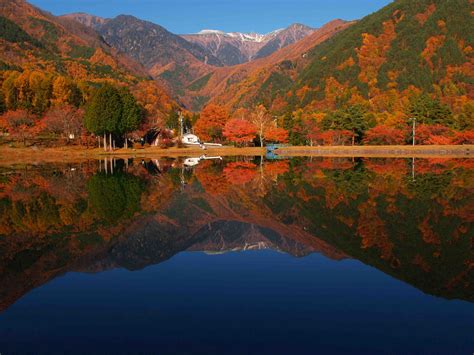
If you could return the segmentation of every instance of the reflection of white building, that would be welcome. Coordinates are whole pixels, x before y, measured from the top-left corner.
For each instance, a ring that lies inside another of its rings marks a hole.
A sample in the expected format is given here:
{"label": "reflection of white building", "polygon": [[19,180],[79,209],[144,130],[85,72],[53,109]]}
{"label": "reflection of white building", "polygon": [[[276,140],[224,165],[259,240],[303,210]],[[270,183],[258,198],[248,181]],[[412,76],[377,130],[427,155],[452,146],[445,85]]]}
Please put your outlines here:
{"label": "reflection of white building", "polygon": [[199,157],[189,158],[185,159],[183,165],[186,167],[193,167],[197,165],[198,165],[201,160],[222,160],[222,157],[218,156],[214,157],[208,157],[205,155],[203,155]]}
{"label": "reflection of white building", "polygon": [[198,165],[201,159],[199,158],[189,158],[185,159],[183,164],[187,167],[192,167]]}

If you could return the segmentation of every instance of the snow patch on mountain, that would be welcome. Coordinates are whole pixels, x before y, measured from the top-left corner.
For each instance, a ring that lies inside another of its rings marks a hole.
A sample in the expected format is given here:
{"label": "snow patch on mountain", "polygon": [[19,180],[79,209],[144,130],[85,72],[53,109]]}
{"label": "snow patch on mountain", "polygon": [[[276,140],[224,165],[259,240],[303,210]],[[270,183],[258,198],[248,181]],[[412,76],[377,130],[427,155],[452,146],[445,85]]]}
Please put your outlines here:
{"label": "snow patch on mountain", "polygon": [[195,34],[198,35],[210,35],[223,36],[238,39],[243,42],[254,42],[259,43],[266,42],[274,37],[279,33],[285,29],[279,29],[271,32],[267,34],[252,33],[230,32],[226,32],[218,30],[205,29]]}

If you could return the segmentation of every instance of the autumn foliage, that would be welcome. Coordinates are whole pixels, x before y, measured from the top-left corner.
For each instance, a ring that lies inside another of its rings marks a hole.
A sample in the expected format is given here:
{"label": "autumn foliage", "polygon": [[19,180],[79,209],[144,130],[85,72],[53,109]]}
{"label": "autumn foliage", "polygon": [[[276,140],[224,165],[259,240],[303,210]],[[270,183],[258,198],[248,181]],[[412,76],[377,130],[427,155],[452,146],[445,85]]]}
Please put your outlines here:
{"label": "autumn foliage", "polygon": [[213,140],[214,141],[221,141],[223,136],[223,132],[225,125],[229,118],[229,114],[225,108],[214,104],[210,104],[204,108],[201,114],[194,127],[196,133],[202,140],[207,141]]}
{"label": "autumn foliage", "polygon": [[33,115],[24,110],[19,110],[15,111],[9,111],[0,116],[0,127],[4,132],[8,133],[9,137],[20,140],[26,145],[26,140],[32,138],[42,130],[44,126],[42,122]]}
{"label": "autumn foliage", "polygon": [[428,125],[422,124],[418,125],[416,135],[416,143],[424,145],[443,145],[450,144],[453,136],[453,131],[447,127],[440,125]]}
{"label": "autumn foliage", "polygon": [[226,139],[239,145],[246,145],[252,141],[256,137],[256,133],[257,129],[253,124],[248,121],[241,119],[230,119],[226,124],[224,128],[223,135]]}
{"label": "autumn foliage", "polygon": [[452,144],[474,144],[474,130],[470,130],[468,131],[460,132],[456,132],[452,138]]}
{"label": "autumn foliage", "polygon": [[401,129],[384,125],[380,125],[370,129],[366,132],[364,140],[363,139],[364,144],[375,145],[401,145],[405,143],[407,132]]}
{"label": "autumn foliage", "polygon": [[273,127],[269,127],[266,131],[266,133],[265,138],[267,142],[286,143],[288,142],[288,131],[283,128]]}
{"label": "autumn foliage", "polygon": [[49,132],[66,139],[75,138],[81,134],[83,127],[83,120],[84,112],[82,109],[78,109],[70,105],[65,105],[52,108],[46,112],[43,119],[44,129]]}
{"label": "autumn foliage", "polygon": [[248,162],[233,162],[227,164],[223,171],[226,178],[228,182],[234,185],[243,185],[253,180],[256,175],[256,165],[252,163]]}

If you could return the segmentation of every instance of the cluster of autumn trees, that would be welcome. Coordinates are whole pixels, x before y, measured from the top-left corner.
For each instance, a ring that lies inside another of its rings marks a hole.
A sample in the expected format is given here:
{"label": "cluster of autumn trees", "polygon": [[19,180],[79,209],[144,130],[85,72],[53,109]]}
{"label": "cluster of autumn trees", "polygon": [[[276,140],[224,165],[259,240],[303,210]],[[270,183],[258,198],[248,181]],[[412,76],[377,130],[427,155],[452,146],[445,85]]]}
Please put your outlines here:
{"label": "cluster of autumn trees", "polygon": [[457,0],[449,3],[422,0],[396,2],[352,26],[332,41],[328,41],[313,49],[311,63],[304,68],[294,87],[281,92],[271,104],[273,112],[288,112],[285,117],[286,127],[290,132],[290,141],[294,144],[404,144],[411,139],[410,118],[417,118],[419,136],[417,140],[418,144],[457,144],[474,143],[474,106],[472,86],[473,30],[468,24],[472,22],[472,15],[466,0]]}
{"label": "cluster of autumn trees", "polygon": [[[453,112],[451,106],[433,96],[412,88],[406,97],[387,98],[385,104],[403,105],[403,113],[397,105],[393,114],[375,112],[374,104],[353,93],[345,103],[337,103],[345,89],[333,83],[328,83],[328,96],[335,95],[324,105],[330,109],[300,109],[286,114],[274,116],[265,106],[259,105],[252,109],[240,108],[230,114],[224,106],[209,103],[199,115],[186,114],[184,121],[185,131],[193,130],[203,141],[226,142],[240,146],[259,145],[276,142],[297,145],[401,145],[412,141],[411,118],[415,118],[417,123],[416,144],[474,144],[474,104],[469,100],[457,105],[457,111]],[[127,145],[130,137],[136,139],[141,138],[151,128],[169,128],[178,131],[180,123],[176,108],[170,102],[168,97],[152,82],[140,82],[127,88],[122,85],[106,82],[77,82],[66,76],[49,74],[34,70],[19,71],[5,71],[1,77],[0,104],[0,130],[17,140],[25,142],[41,135],[51,138],[60,138],[64,141],[81,139],[89,144],[101,144],[99,139],[91,141],[91,135],[103,137],[103,145],[105,149],[120,145]]]}
{"label": "cluster of autumn trees", "polygon": [[144,81],[130,84],[126,87],[122,84],[112,80],[92,81],[76,80],[67,76],[35,70],[13,71],[0,72],[0,132],[7,133],[9,138],[25,142],[29,139],[41,137],[53,141],[59,139],[63,142],[72,140],[90,143],[91,135],[107,137],[108,143],[104,141],[104,147],[112,147],[117,140],[119,144],[128,143],[126,136],[131,132],[136,132],[138,136],[142,136],[144,131],[152,127],[164,124],[168,112],[173,111],[174,107],[168,96],[154,82]]}
{"label": "cluster of autumn trees", "polygon": [[421,145],[442,144],[474,144],[474,104],[467,102],[459,114],[454,114],[448,105],[429,95],[416,91],[408,98],[401,101],[406,103],[404,112],[395,112],[396,116],[387,117],[387,112],[378,114],[373,109],[370,103],[359,98],[356,102],[347,103],[331,110],[305,110],[299,109],[280,118],[282,126],[288,130],[290,143],[294,145],[352,145],[356,144],[375,145],[403,145],[412,141],[412,119],[416,119],[416,143]]}
{"label": "cluster of autumn trees", "polygon": [[194,127],[195,132],[203,140],[211,140],[220,142],[225,141],[234,143],[240,146],[246,146],[252,143],[257,139],[259,145],[262,146],[266,143],[275,142],[284,143],[288,142],[288,132],[284,128],[278,127],[277,120],[273,118],[263,105],[257,106],[254,110],[250,111],[243,109],[237,110],[231,117],[225,108],[214,104],[210,104],[203,109]]}

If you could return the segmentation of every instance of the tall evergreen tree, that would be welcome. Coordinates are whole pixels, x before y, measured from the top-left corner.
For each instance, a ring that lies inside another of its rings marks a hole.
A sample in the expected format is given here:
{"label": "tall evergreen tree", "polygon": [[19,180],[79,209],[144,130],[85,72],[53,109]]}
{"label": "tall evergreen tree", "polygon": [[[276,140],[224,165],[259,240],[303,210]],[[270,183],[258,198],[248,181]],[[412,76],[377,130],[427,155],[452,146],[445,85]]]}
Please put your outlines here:
{"label": "tall evergreen tree", "polygon": [[371,115],[367,114],[367,110],[361,105],[353,105],[346,108],[335,111],[327,115],[322,121],[322,127],[326,130],[332,129],[333,130],[347,130],[352,132],[352,145],[356,142],[360,142],[366,130],[367,130],[375,125],[375,120]]}
{"label": "tall evergreen tree", "polygon": [[432,98],[426,94],[421,94],[412,100],[409,110],[410,117],[416,118],[418,123],[427,124],[437,124],[452,125],[454,124],[453,115],[449,107],[438,100]]}
{"label": "tall evergreen tree", "polygon": [[139,128],[142,121],[143,114],[142,109],[137,102],[135,98],[128,89],[124,89],[121,93],[122,109],[122,115],[120,120],[119,127],[120,134],[125,135],[125,145],[127,149],[128,147],[127,133],[131,132]]}
{"label": "tall evergreen tree", "polygon": [[122,116],[122,101],[120,93],[116,88],[109,84],[105,84],[95,92],[86,110],[84,121],[85,128],[89,131],[97,135],[104,135],[104,149],[107,150],[107,135],[109,135],[109,143],[112,147],[111,135],[120,133],[120,123]]}
{"label": "tall evergreen tree", "polygon": [[171,110],[168,116],[167,117],[165,124],[167,129],[178,129],[179,125],[179,114],[175,111],[177,110]]}

